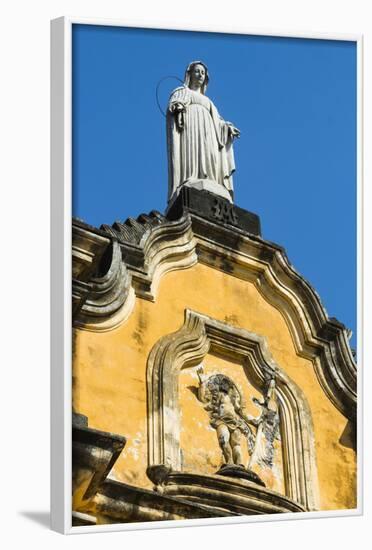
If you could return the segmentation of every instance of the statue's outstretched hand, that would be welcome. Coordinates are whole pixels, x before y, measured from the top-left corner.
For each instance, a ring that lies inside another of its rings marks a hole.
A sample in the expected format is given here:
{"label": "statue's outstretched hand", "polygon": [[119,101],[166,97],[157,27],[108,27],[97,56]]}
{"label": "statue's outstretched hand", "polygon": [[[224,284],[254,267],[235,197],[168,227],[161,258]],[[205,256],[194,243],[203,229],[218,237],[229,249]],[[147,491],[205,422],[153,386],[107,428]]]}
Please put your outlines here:
{"label": "statue's outstretched hand", "polygon": [[184,120],[185,106],[183,103],[179,102],[174,102],[170,107],[170,112],[174,115],[176,126],[179,131],[182,131],[184,126]]}
{"label": "statue's outstretched hand", "polygon": [[185,110],[185,106],[180,102],[174,102],[170,107],[171,112],[174,113],[184,112]]}
{"label": "statue's outstretched hand", "polygon": [[203,380],[203,376],[204,372],[203,367],[202,365],[198,367],[196,372],[198,376],[199,381],[198,396],[199,400],[203,403],[208,403],[207,390],[205,383],[205,380]]}
{"label": "statue's outstretched hand", "polygon": [[240,136],[240,130],[235,127],[232,125],[230,125],[229,128],[229,132],[232,138],[239,138]]}

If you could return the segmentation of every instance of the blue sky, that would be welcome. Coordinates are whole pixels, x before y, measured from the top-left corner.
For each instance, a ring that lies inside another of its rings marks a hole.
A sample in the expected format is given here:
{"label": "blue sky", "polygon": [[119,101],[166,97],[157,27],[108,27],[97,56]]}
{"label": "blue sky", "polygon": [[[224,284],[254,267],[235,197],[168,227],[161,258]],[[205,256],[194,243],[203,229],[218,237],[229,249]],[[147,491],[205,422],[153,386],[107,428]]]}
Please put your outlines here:
{"label": "blue sky", "polygon": [[[154,210],[165,211],[167,196],[167,169],[165,120],[157,105],[156,86],[162,78],[168,76],[183,78],[185,68],[191,60],[201,59],[208,65],[210,80],[207,94],[214,102],[223,118],[232,122],[241,130],[241,137],[235,145],[236,172],[234,176],[235,204],[260,215],[263,237],[284,246],[292,264],[315,288],[328,312],[353,330],[352,346],[356,345],[356,42],[301,39],[123,28],[103,26],[73,25],[73,214],[94,226],[108,224]],[[161,107],[165,110],[169,94],[179,83],[174,77],[161,81],[158,92]]]}

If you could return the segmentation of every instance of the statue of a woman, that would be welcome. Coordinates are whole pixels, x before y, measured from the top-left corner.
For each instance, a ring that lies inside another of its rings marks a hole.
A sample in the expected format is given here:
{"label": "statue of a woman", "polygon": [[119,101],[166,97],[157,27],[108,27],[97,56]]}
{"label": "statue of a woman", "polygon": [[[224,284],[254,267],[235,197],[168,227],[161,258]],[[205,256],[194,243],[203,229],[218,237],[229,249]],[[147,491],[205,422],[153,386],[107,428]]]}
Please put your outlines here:
{"label": "statue of a woman", "polygon": [[205,94],[209,79],[208,70],[205,64],[200,61],[193,61],[186,69],[184,85],[175,89],[170,97],[167,113],[167,133],[169,176],[169,186],[168,201],[172,200],[178,193],[182,186],[186,185],[208,190],[220,195],[232,201],[233,193],[232,173],[235,169],[233,150],[232,145],[234,138],[239,137],[240,133],[231,123],[223,120],[211,100]]}

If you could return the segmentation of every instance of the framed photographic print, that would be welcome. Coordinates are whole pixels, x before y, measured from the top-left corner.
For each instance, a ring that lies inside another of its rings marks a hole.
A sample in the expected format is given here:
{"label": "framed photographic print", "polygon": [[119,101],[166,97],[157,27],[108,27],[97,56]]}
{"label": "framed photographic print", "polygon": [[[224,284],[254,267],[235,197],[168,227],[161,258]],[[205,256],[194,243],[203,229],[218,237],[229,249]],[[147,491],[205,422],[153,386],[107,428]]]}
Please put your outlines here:
{"label": "framed photographic print", "polygon": [[124,22],[60,18],[52,23],[52,526],[65,533],[257,521],[357,514],[361,514],[359,417],[361,344],[358,298],[361,182],[361,36],[305,36],[234,29],[167,29],[128,25]]}

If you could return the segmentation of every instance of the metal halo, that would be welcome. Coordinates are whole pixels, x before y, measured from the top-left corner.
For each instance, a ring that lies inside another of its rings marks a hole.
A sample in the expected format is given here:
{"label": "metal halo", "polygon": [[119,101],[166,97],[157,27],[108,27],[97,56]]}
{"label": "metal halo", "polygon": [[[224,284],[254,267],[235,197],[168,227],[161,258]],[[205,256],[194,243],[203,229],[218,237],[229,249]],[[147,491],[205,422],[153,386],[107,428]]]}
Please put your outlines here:
{"label": "metal halo", "polygon": [[169,79],[174,79],[178,80],[182,85],[183,83],[183,81],[179,78],[176,76],[171,75],[161,78],[158,82],[156,88],[156,101],[159,109],[161,113],[165,118],[166,116],[166,114],[161,107],[159,100],[158,93],[160,85],[164,80]]}

